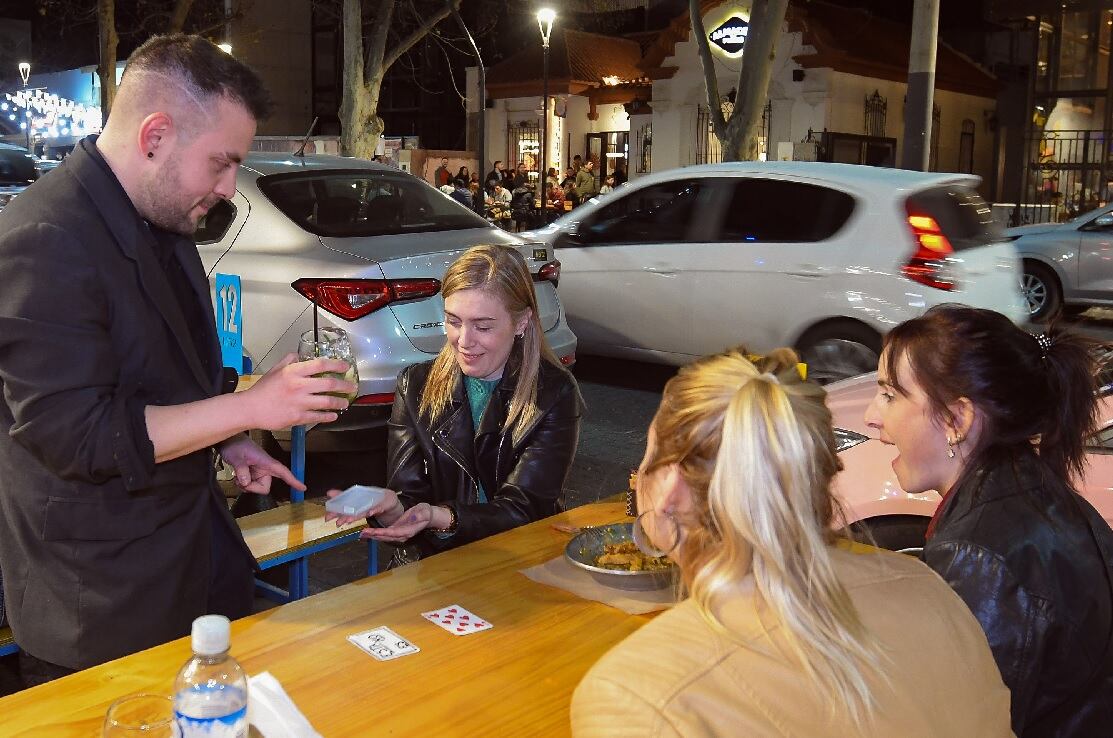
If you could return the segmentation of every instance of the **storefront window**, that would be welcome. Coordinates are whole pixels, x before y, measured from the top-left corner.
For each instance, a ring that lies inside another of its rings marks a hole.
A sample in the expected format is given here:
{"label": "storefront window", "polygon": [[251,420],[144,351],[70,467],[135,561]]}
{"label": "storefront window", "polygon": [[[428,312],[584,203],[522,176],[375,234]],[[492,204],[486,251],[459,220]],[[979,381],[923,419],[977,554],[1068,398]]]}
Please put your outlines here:
{"label": "storefront window", "polygon": [[1099,85],[1098,68],[1099,14],[1092,12],[1073,12],[1064,14],[1061,34],[1058,90],[1071,90],[1094,89]]}
{"label": "storefront window", "polygon": [[527,172],[537,172],[540,156],[540,127],[538,123],[530,121],[522,121],[509,124],[508,129],[508,149],[511,168],[516,168],[519,163],[524,163]]}

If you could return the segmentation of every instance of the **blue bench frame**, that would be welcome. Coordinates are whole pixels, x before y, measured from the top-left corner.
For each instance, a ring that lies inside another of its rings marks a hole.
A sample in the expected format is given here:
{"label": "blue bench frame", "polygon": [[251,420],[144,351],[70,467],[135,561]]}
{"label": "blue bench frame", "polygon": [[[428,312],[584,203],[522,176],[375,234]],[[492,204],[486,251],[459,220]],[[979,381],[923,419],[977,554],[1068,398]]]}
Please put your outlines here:
{"label": "blue bench frame", "polygon": [[[281,604],[309,596],[308,573],[308,556],[358,539],[360,531],[353,531],[348,534],[312,545],[300,550],[280,555],[259,566],[264,571],[283,564],[290,564],[288,589],[284,590],[266,582],[256,579],[256,590],[261,596]],[[306,426],[294,426],[291,433],[291,471],[298,480],[304,482],[305,472]],[[368,541],[368,559],[367,576],[373,576],[378,573],[378,554],[376,541]],[[304,502],[304,493],[291,488],[290,493],[292,504]]]}

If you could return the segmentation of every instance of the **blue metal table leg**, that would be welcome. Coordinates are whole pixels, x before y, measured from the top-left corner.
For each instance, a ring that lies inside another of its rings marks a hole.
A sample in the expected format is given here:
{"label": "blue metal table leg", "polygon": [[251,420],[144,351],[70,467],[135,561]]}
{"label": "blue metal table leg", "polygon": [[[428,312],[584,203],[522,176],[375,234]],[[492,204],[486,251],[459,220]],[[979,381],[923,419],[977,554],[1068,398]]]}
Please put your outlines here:
{"label": "blue metal table leg", "polygon": [[[304,482],[305,478],[305,464],[306,430],[305,426],[293,426],[291,436],[291,471],[298,480]],[[308,593],[308,558],[304,557],[291,562],[289,569],[289,595],[291,600],[303,599]],[[291,488],[290,493],[291,503],[300,503],[304,501],[304,492]]]}
{"label": "blue metal table leg", "polygon": [[373,540],[368,540],[368,563],[367,572],[368,576],[375,576],[378,572],[378,555],[377,542]]}

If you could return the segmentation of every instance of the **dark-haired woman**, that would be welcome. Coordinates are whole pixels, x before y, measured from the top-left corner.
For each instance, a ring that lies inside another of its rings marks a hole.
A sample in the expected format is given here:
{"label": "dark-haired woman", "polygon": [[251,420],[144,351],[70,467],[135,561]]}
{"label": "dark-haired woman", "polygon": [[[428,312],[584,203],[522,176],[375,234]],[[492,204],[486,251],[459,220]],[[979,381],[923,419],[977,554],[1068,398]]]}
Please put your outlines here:
{"label": "dark-haired woman", "polygon": [[982,626],[1011,695],[1013,731],[1020,737],[1109,735],[1113,725],[1113,532],[1096,511],[1072,488],[1072,479],[1084,471],[1084,440],[1096,425],[1094,342],[1050,328],[1048,334],[1033,337],[996,312],[944,305],[897,327],[886,338],[878,371],[878,392],[865,421],[880,432],[881,441],[897,446],[894,470],[905,492],[939,491],[944,496],[929,526],[924,557],[968,605]]}
{"label": "dark-haired woman", "polygon": [[[400,373],[389,429],[387,497],[367,514],[381,527],[367,527],[360,536],[393,544],[414,544],[419,555],[429,555],[558,513],[563,485],[577,448],[582,403],[576,381],[553,354],[542,329],[531,275],[522,255],[512,247],[486,245],[470,248],[449,267],[443,281],[447,342],[435,360],[410,366]],[[415,552],[407,545],[406,559]]]}

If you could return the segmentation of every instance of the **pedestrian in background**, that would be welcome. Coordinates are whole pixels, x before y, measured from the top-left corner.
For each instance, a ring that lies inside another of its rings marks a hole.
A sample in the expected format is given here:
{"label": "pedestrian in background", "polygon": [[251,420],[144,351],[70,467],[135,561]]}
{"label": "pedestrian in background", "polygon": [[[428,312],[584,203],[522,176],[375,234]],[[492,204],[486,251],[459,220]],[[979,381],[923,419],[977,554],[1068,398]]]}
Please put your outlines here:
{"label": "pedestrian in background", "polygon": [[589,160],[583,164],[583,167],[575,174],[575,194],[577,199],[577,203],[581,204],[596,194],[596,181],[593,170],[595,164]]}
{"label": "pedestrian in background", "polygon": [[490,192],[496,183],[501,183],[503,179],[502,162],[497,160],[493,164],[492,170],[485,176],[484,189]]}
{"label": "pedestrian in background", "polygon": [[462,165],[458,170],[457,174],[455,178],[458,179],[462,179],[466,185],[471,181],[472,177],[469,169],[466,165]]}
{"label": "pedestrian in background", "polygon": [[103,134],[83,139],[55,173],[38,181],[0,213],[0,459],[0,564],[24,682],[30,686],[189,634],[193,619],[208,612],[239,618],[252,612],[254,560],[215,480],[214,449],[234,468],[236,484],[244,491],[267,494],[273,476],[304,490],[291,472],[252,443],[243,431],[333,421],[346,400],[318,393],[353,391],[351,383],[312,375],[346,371],[346,362],[322,359],[300,363],[288,355],[246,392],[232,394],[236,380],[223,374],[208,281],[191,234],[211,207],[235,194],[236,172],[271,101],[256,75],[240,61],[198,36],[173,35],[150,38],[131,55]]}
{"label": "pedestrian in background", "polygon": [[440,166],[434,171],[434,183],[438,188],[447,185],[451,184],[452,176],[448,167],[449,160],[446,158],[442,158]]}
{"label": "pedestrian in background", "polygon": [[582,404],[577,383],[550,350],[540,320],[532,278],[522,255],[512,247],[487,245],[471,248],[446,271],[442,284],[447,342],[435,360],[413,365],[400,373],[388,433],[388,495],[367,514],[376,525],[363,530],[361,537],[396,544],[413,544],[423,557],[555,514],[561,509],[562,488],[577,447]]}
{"label": "pedestrian in background", "polygon": [[653,619],[611,650],[586,674],[572,700],[572,733],[579,738],[606,736],[789,736],[826,737],[960,736],[1009,737],[1009,697],[976,619],[928,567],[911,557],[840,540],[831,527],[839,520],[831,483],[841,466],[823,387],[801,379],[794,351],[784,348],[751,362],[745,350],[737,349],[684,366],[666,385],[637,476],[636,540],[647,555],[666,555],[677,564],[687,599]]}
{"label": "pedestrian in background", "polygon": [[1017,736],[1093,736],[1109,734],[1113,710],[1113,530],[1072,486],[1084,473],[1086,443],[1097,423],[1095,342],[1051,328],[1035,337],[996,312],[959,306],[939,306],[895,328],[886,336],[878,370],[878,390],[865,421],[900,452],[893,465],[903,491],[914,494],[936,490],[944,496],[929,525],[923,556],[967,604],[982,625],[1012,699],[1012,726]]}
{"label": "pedestrian in background", "polygon": [[599,188],[599,194],[605,194],[613,191],[616,185],[616,180],[614,175],[607,175],[604,180],[604,184]]}

